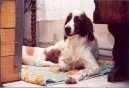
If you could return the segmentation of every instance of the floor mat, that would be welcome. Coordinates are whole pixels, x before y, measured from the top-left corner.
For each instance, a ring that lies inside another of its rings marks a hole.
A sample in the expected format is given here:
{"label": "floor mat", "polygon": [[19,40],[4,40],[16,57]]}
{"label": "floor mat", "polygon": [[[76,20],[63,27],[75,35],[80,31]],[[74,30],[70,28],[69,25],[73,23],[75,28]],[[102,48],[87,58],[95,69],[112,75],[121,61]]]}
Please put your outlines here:
{"label": "floor mat", "polygon": [[[62,72],[55,69],[57,68],[53,67],[39,67],[27,65],[22,65],[21,77],[22,79],[23,80],[27,82],[28,82],[40,85],[51,85],[61,83],[63,83],[66,78],[71,75],[76,74],[74,73],[78,72],[78,70],[74,70],[66,72]],[[87,79],[88,79],[104,75],[106,74],[112,69],[113,65],[109,64],[105,64],[105,61],[99,61],[99,66],[100,64],[101,69],[100,73],[99,73],[96,75],[89,77],[84,78]]]}

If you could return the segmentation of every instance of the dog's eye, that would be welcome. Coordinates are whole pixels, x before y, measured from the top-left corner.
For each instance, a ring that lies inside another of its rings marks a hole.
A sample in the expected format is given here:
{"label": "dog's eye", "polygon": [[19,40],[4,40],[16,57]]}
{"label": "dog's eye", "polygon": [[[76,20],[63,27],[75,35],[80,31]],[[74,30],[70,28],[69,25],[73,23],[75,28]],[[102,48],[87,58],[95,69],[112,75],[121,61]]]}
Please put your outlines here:
{"label": "dog's eye", "polygon": [[78,16],[76,16],[75,15],[74,20],[75,23],[80,22],[80,20]]}

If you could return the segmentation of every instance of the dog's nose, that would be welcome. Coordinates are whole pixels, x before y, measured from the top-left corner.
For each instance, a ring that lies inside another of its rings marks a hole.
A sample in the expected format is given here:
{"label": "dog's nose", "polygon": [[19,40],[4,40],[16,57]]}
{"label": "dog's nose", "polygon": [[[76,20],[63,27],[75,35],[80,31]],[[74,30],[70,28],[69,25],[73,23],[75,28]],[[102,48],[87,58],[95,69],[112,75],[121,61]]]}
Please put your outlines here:
{"label": "dog's nose", "polygon": [[66,34],[70,34],[71,30],[71,27],[67,26],[66,28],[65,26],[65,32]]}

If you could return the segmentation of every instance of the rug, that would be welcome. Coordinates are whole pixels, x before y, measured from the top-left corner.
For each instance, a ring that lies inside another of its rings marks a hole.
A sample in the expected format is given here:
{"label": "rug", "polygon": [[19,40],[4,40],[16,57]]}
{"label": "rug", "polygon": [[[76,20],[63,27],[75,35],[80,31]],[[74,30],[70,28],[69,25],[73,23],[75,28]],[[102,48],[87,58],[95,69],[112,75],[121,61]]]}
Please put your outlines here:
{"label": "rug", "polygon": [[[74,70],[66,72],[56,70],[56,68],[54,67],[39,67],[27,65],[22,65],[21,77],[22,79],[23,80],[27,82],[36,84],[41,85],[48,86],[46,85],[51,85],[59,83],[64,83],[64,80],[69,76],[74,74],[80,70]],[[104,75],[111,71],[111,70],[113,66],[113,65],[108,62],[108,63],[104,61],[99,61],[99,64],[101,68],[101,71],[97,74],[93,76],[87,77],[84,79],[89,79],[100,76]]]}

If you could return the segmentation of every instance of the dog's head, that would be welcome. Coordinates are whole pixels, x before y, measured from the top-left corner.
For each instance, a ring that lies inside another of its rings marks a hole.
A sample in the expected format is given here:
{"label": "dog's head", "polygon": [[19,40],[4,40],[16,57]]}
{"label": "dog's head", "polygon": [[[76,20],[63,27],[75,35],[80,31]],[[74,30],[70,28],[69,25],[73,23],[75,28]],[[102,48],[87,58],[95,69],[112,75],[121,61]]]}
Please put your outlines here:
{"label": "dog's head", "polygon": [[72,36],[78,34],[82,37],[83,37],[87,36],[88,38],[88,40],[93,41],[94,39],[93,30],[93,26],[91,21],[86,15],[83,11],[77,10],[73,10],[75,11],[70,12],[66,19],[64,28],[65,32],[65,38],[69,37],[67,36]]}
{"label": "dog's head", "polygon": [[58,63],[59,59],[60,54],[61,56],[61,51],[58,49],[51,49],[50,51],[46,51],[45,49],[44,53],[46,57],[46,61],[50,61],[54,63]]}

